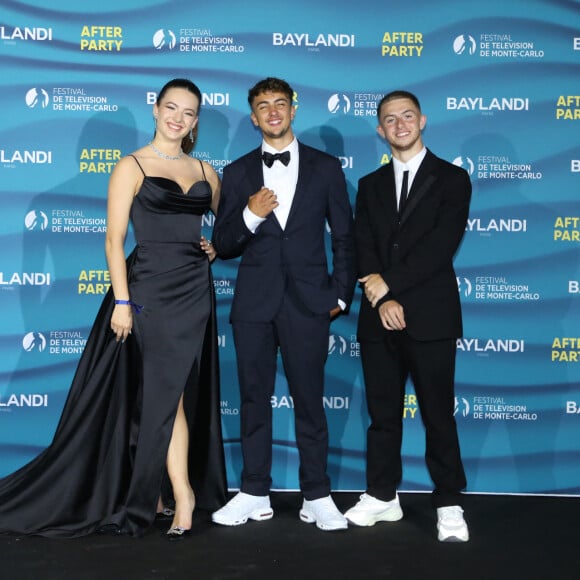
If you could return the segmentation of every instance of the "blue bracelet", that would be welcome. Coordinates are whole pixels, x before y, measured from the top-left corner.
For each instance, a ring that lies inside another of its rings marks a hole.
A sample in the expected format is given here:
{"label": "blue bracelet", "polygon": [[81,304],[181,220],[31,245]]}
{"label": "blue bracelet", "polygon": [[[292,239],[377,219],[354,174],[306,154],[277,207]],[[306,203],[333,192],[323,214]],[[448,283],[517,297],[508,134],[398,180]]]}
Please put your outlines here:
{"label": "blue bracelet", "polygon": [[143,306],[137,304],[130,300],[121,300],[115,299],[115,304],[118,305],[128,305],[132,306],[137,314],[139,314],[143,307]]}

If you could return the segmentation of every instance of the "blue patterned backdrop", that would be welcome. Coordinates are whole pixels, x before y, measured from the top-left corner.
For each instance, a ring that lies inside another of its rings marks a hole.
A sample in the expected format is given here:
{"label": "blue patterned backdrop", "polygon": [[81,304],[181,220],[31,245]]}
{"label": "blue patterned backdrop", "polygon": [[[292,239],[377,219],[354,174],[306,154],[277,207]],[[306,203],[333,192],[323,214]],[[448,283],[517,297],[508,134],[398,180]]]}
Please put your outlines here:
{"label": "blue patterned backdrop", "polygon": [[[418,93],[428,120],[423,139],[435,153],[469,170],[474,188],[469,224],[455,263],[464,311],[465,337],[459,341],[456,413],[470,492],[580,494],[580,139],[580,3],[576,0],[490,0],[486,2],[373,0],[274,4],[264,1],[104,0],[89,4],[72,0],[3,0],[0,15],[1,110],[0,115],[0,476],[17,468],[49,444],[95,313],[109,283],[103,251],[108,177],[117,160],[151,139],[154,94],[168,79],[184,75],[195,81],[205,93],[196,155],[218,169],[259,144],[260,137],[248,119],[247,90],[259,79],[271,75],[286,78],[296,91],[295,131],[302,141],[341,158],[353,205],[358,178],[388,161],[388,150],[376,133],[375,103],[384,93],[400,87]],[[334,490],[364,489],[364,455],[367,415],[355,329],[360,297],[358,291],[350,314],[335,321],[331,329],[325,403],[330,424],[330,472]],[[239,441],[239,399],[229,314],[238,263],[217,261],[213,267],[218,303],[223,422],[230,487],[238,487],[241,464]],[[298,488],[291,399],[281,369],[273,403],[275,448],[273,478],[276,489]],[[424,435],[411,384],[405,410],[404,490],[423,490],[431,486],[424,464]],[[213,217],[203,224],[206,235],[211,236]]]}

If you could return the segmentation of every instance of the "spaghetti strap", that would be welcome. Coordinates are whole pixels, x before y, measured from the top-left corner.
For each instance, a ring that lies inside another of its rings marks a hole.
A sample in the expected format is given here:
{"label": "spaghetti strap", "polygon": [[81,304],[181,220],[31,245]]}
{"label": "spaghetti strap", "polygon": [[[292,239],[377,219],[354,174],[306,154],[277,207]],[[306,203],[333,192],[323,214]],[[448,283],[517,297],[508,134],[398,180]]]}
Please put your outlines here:
{"label": "spaghetti strap", "polygon": [[144,176],[146,176],[146,175],[141,165],[138,160],[135,156],[131,154],[130,156],[134,158],[137,164],[141,170]]}
{"label": "spaghetti strap", "polygon": [[206,180],[207,182],[207,180],[204,169],[203,164],[201,160],[199,160],[203,176],[205,182]]}

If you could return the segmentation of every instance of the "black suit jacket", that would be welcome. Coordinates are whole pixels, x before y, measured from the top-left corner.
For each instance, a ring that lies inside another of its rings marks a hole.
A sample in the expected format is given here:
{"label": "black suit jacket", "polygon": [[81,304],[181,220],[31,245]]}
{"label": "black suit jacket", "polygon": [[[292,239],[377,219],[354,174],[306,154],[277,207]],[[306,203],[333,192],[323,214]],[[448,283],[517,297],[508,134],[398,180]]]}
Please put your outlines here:
{"label": "black suit jacket", "polygon": [[[224,168],[220,202],[212,239],[220,258],[242,257],[239,268],[230,320],[260,322],[272,320],[279,308],[285,291],[292,292],[310,312],[317,314],[327,313],[338,305],[338,299],[350,304],[354,289],[356,273],[352,211],[341,166],[335,157],[299,143],[299,169],[296,189],[286,226],[283,231],[273,211],[253,235],[243,221],[243,210],[247,205],[249,196],[257,192],[264,184],[260,147],[254,150]],[[333,271],[329,272],[325,244],[327,222],[331,230]]]}
{"label": "black suit jacket", "polygon": [[[388,164],[360,179],[356,202],[355,233],[359,277],[374,273],[380,273],[390,289],[388,297],[397,300],[404,308],[407,331],[412,338],[419,340],[435,340],[462,336],[462,317],[456,277],[453,267],[453,258],[466,228],[471,194],[471,184],[466,171],[439,158],[428,151],[414,179],[403,215],[398,219],[393,163]],[[358,325],[358,340],[381,340],[386,331],[382,325],[378,313],[378,307],[374,309],[363,294]]]}

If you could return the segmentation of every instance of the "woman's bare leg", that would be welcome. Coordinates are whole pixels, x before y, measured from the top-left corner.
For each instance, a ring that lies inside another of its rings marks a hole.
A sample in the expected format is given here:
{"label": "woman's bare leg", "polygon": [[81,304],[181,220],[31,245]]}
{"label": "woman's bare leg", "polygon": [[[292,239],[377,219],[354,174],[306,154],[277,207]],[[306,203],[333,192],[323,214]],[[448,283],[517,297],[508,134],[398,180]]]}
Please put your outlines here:
{"label": "woman's bare leg", "polygon": [[183,394],[179,401],[174,425],[167,456],[167,467],[175,501],[175,514],[171,527],[180,527],[187,530],[191,528],[192,522],[192,515],[195,505],[195,497],[189,480],[188,469],[189,434],[188,427],[183,406]]}

